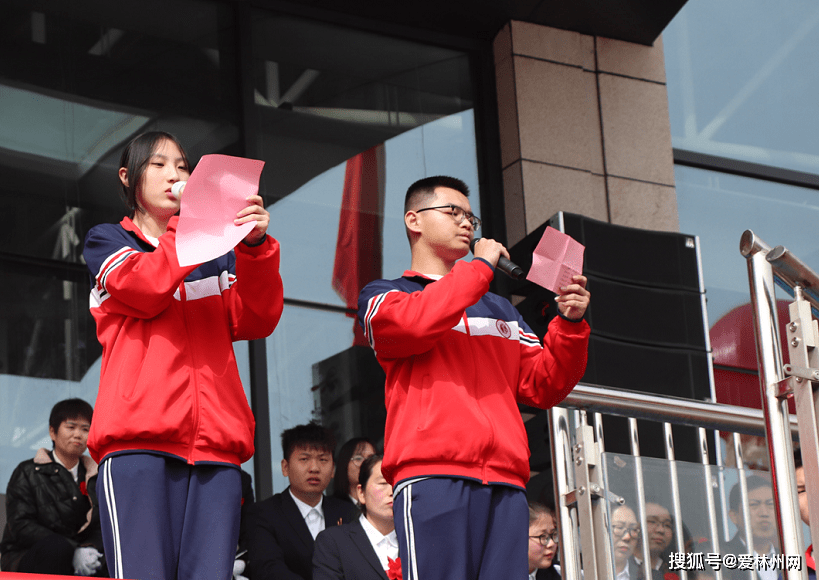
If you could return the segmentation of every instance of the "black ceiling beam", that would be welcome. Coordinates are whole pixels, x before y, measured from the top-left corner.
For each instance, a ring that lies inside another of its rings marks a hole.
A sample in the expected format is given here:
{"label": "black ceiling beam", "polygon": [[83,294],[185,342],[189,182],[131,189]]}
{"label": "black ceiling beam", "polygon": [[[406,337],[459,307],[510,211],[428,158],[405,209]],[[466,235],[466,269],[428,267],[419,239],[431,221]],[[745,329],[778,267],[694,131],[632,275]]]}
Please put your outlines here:
{"label": "black ceiling beam", "polygon": [[303,14],[311,9],[327,13],[336,13],[350,17],[383,22],[402,27],[408,27],[443,35],[482,40],[492,40],[501,28],[511,19],[651,46],[687,0],[571,0],[478,0],[417,0],[411,3],[401,0],[381,0],[377,2],[325,0],[305,0],[297,2],[278,0],[254,0],[256,6],[277,10],[287,10],[290,5],[295,12]]}

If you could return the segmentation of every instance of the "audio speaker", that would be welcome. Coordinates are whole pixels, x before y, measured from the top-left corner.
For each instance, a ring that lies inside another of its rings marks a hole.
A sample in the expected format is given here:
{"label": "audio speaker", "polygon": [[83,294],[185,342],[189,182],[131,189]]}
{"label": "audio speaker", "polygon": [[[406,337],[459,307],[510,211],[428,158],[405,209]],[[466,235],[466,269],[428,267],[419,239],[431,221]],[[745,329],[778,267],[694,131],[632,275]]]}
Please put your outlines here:
{"label": "audio speaker", "polygon": [[[585,246],[583,274],[587,277],[591,300],[585,316],[591,327],[588,365],[581,382],[595,385],[703,400],[713,398],[713,371],[697,238],[686,234],[645,230],[610,224],[579,215],[560,212],[510,249],[512,260],[526,270],[531,267],[533,252],[548,225],[567,234]],[[511,289],[517,308],[535,333],[542,338],[550,321],[558,313],[553,293],[524,280],[513,284]],[[607,420],[604,426],[607,451],[628,452],[628,439],[619,422]],[[662,457],[664,450],[655,443],[663,441],[659,427],[647,424],[640,429],[647,432],[641,437],[644,454]],[[687,458],[688,452],[678,446],[678,458]]]}

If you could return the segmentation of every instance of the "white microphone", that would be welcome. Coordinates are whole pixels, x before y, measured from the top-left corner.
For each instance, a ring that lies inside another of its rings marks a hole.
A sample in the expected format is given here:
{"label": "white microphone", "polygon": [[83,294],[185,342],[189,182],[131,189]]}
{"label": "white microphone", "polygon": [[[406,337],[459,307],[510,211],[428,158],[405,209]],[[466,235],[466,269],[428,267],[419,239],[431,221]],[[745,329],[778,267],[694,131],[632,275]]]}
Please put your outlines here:
{"label": "white microphone", "polygon": [[172,195],[177,199],[179,199],[185,188],[187,181],[179,181],[174,183],[171,189]]}

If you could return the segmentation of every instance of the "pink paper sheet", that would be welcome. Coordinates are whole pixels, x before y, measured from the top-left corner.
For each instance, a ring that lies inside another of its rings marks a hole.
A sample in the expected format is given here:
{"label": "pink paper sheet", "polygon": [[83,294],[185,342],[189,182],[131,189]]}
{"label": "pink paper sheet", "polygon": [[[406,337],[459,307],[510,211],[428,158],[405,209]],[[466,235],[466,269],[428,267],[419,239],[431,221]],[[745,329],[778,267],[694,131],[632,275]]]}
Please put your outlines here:
{"label": "pink paper sheet", "polygon": [[572,276],[582,274],[584,246],[569,236],[553,228],[547,226],[541,239],[534,252],[532,265],[526,279],[559,294],[559,288],[564,287],[572,283]]}
{"label": "pink paper sheet", "polygon": [[189,179],[181,196],[180,216],[177,228],[177,253],[180,267],[203,263],[225,254],[237,245],[254,227],[253,222],[237,226],[233,223],[237,213],[248,205],[246,197],[258,194],[258,185],[264,161],[215,154],[202,157]]}

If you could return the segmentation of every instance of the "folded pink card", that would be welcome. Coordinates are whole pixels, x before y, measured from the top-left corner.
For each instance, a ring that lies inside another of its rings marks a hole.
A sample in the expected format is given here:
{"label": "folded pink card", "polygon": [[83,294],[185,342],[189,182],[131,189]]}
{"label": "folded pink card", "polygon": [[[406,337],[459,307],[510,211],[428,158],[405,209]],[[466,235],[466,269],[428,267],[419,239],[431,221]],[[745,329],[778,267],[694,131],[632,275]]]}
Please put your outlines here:
{"label": "folded pink card", "polygon": [[177,253],[180,267],[203,263],[225,254],[236,246],[254,228],[254,223],[235,225],[236,214],[248,205],[247,197],[258,193],[260,175],[264,165],[264,161],[214,154],[202,157],[185,186],[181,199],[180,217],[177,228]]}
{"label": "folded pink card", "polygon": [[558,294],[559,288],[564,287],[572,283],[572,276],[582,274],[584,246],[569,236],[553,228],[547,226],[541,239],[534,251],[532,265],[527,275],[527,279]]}

